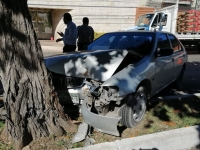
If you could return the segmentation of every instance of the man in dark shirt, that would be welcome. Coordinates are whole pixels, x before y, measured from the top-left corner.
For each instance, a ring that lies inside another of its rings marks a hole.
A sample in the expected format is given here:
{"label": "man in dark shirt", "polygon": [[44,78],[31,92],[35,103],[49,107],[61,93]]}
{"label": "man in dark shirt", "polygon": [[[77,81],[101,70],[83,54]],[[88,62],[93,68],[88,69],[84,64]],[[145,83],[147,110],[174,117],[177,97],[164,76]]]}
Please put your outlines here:
{"label": "man in dark shirt", "polygon": [[63,52],[66,52],[75,51],[76,47],[77,32],[77,28],[75,24],[72,21],[72,19],[71,14],[67,13],[66,12],[63,16],[63,20],[64,22],[67,26],[66,30],[65,28],[65,32],[63,35],[62,31],[60,34],[58,31],[58,33],[62,38],[57,39],[56,42],[62,41],[62,39],[64,43]]}
{"label": "man in dark shirt", "polygon": [[78,33],[78,50],[84,50],[85,46],[86,46],[92,42],[94,38],[94,31],[92,27],[87,25],[90,23],[89,22],[89,19],[86,17],[83,18],[83,23],[82,25],[77,27]]}

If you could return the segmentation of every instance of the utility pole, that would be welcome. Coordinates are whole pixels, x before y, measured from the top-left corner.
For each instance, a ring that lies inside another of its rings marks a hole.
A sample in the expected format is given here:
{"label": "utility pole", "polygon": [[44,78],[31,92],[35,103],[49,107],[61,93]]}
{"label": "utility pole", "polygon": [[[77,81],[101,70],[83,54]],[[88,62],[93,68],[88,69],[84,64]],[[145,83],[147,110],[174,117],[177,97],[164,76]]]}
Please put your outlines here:
{"label": "utility pole", "polygon": [[195,6],[195,10],[199,10],[200,2],[200,0],[196,0]]}

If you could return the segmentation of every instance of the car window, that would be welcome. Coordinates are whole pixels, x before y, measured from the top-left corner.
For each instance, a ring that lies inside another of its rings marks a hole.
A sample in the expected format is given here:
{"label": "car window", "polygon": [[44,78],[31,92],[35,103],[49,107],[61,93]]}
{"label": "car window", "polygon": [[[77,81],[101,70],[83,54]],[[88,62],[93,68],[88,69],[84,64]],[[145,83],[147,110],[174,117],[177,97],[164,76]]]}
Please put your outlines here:
{"label": "car window", "polygon": [[153,24],[152,22],[152,27],[156,27],[158,24],[158,20],[159,16],[158,13],[154,19]]}
{"label": "car window", "polygon": [[[160,22],[162,22],[162,26],[166,26],[167,20],[167,15],[166,13],[163,19],[162,17],[162,13],[158,13],[154,19],[152,25],[150,26],[155,27],[156,27],[160,25]],[[161,21],[161,19],[162,19],[162,20]]]}
{"label": "car window", "polygon": [[163,49],[167,49],[171,48],[170,45],[169,41],[166,35],[167,34],[160,34],[158,37],[157,49],[158,48]]}
{"label": "car window", "polygon": [[168,36],[170,40],[172,47],[175,53],[176,52],[181,50],[181,46],[179,42],[175,37],[176,36],[174,36],[170,34],[168,34]]}
{"label": "car window", "polygon": [[166,13],[162,21],[162,26],[166,26],[167,22],[168,15]]}
{"label": "car window", "polygon": [[143,55],[146,55],[150,53],[152,49],[152,42],[154,34],[155,33],[130,32],[122,32],[117,33],[114,33],[106,34],[96,40],[88,46],[88,50],[102,50],[113,49],[117,49],[121,50],[125,49],[134,51]]}
{"label": "car window", "polygon": [[153,14],[145,14],[140,16],[135,24],[137,26],[143,27],[149,25],[153,16],[155,15]]}
{"label": "car window", "polygon": [[102,36],[102,38],[101,36],[102,40],[96,40],[94,45],[91,46],[90,49],[95,50],[105,49],[109,49],[110,45],[113,41],[115,37],[116,36]]}

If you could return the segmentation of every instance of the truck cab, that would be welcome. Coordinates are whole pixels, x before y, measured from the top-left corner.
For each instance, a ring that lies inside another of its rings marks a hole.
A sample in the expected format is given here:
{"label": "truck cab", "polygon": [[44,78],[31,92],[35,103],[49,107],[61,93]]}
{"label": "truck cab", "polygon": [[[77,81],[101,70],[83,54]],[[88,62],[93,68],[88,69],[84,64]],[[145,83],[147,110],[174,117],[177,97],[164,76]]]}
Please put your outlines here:
{"label": "truck cab", "polygon": [[135,24],[135,26],[129,28],[123,29],[127,31],[134,30],[154,30],[165,31],[173,33],[175,33],[176,23],[177,14],[178,10],[178,4],[172,6],[166,7],[162,9],[154,11],[154,13],[150,13],[142,15],[139,17]]}

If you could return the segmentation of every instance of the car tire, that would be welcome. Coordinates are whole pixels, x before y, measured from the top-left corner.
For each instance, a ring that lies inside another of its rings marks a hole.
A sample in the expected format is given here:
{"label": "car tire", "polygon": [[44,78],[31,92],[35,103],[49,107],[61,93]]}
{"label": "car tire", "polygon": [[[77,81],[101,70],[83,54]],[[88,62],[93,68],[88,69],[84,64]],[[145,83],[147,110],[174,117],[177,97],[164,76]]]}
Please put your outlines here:
{"label": "car tire", "polygon": [[135,94],[129,94],[126,99],[126,103],[122,106],[120,112],[120,116],[122,117],[120,121],[121,125],[125,125],[126,127],[131,128],[135,126],[141,122],[144,117],[146,110],[146,103],[148,98],[147,97],[147,92],[146,88],[145,88],[141,86],[141,88],[140,86]]}
{"label": "car tire", "polygon": [[173,82],[173,86],[177,89],[179,89],[184,75],[185,70],[185,66],[184,64],[183,68],[182,68],[180,73],[176,80]]}

